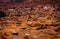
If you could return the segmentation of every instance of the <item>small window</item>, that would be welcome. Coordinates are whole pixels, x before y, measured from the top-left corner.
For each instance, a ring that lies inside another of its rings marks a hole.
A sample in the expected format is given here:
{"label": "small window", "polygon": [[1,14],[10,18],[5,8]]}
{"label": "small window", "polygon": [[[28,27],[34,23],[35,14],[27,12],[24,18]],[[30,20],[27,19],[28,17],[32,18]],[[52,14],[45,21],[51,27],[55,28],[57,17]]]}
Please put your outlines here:
{"label": "small window", "polygon": [[6,13],[1,11],[0,12],[0,18],[3,17],[7,16],[6,15]]}

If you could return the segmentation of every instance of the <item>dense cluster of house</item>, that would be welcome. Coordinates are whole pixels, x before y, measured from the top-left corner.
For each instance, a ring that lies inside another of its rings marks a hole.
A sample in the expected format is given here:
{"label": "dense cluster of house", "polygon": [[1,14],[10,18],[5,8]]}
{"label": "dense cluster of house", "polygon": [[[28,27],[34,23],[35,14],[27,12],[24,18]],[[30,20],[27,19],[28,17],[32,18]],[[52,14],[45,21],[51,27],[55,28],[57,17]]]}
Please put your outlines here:
{"label": "dense cluster of house", "polygon": [[[39,4],[38,2],[34,2],[28,3],[29,2],[25,3],[27,4],[21,3],[9,4],[11,3],[7,4],[6,3],[4,4],[0,4],[1,5],[0,8],[0,39],[60,39],[60,12],[59,14],[60,10],[59,8],[57,8],[59,7],[54,4]],[[46,3],[45,0],[44,2]]]}

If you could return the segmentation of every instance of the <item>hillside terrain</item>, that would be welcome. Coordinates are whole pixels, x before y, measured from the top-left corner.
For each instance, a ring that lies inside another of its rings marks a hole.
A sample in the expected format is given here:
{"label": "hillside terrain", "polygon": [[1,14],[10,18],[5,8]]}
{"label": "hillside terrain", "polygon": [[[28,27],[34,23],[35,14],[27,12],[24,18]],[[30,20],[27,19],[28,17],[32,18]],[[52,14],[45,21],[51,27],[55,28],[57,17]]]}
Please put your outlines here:
{"label": "hillside terrain", "polygon": [[0,39],[60,39],[60,0],[0,0]]}

